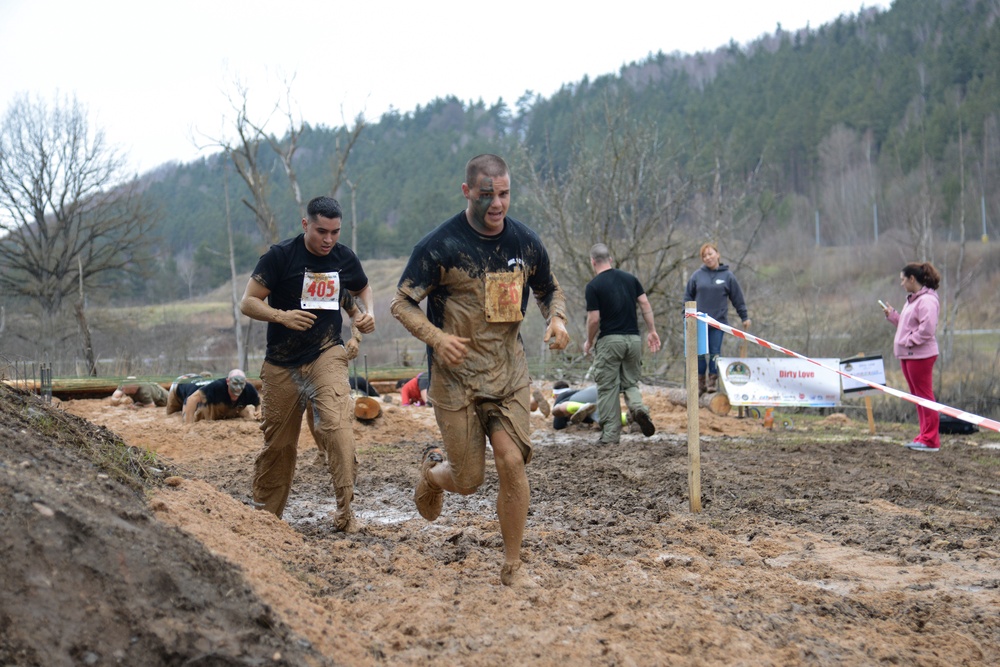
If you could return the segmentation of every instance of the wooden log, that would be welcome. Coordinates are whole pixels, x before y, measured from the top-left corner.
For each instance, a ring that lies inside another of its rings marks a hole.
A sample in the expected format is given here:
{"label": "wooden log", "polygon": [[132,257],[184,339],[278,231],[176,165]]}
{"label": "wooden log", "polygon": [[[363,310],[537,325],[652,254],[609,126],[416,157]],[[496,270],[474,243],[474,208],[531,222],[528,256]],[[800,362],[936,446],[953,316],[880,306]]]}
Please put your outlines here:
{"label": "wooden log", "polygon": [[731,409],[731,404],[728,398],[728,395],[722,392],[710,392],[701,397],[700,404],[704,403],[703,399],[707,399],[708,409],[714,414],[722,416],[728,415]]}
{"label": "wooden log", "polygon": [[396,387],[396,381],[392,380],[370,380],[368,384],[381,394],[391,393],[400,391]]}
{"label": "wooden log", "polygon": [[371,421],[377,418],[381,415],[381,406],[378,400],[371,397],[361,396],[355,399],[354,411],[356,418],[365,421]]}
{"label": "wooden log", "polygon": [[[714,414],[722,416],[727,415],[731,409],[731,405],[727,395],[721,392],[708,392],[699,397],[699,406],[707,409]],[[683,388],[668,388],[665,392],[666,397],[671,404],[683,407],[687,407],[687,390]]]}

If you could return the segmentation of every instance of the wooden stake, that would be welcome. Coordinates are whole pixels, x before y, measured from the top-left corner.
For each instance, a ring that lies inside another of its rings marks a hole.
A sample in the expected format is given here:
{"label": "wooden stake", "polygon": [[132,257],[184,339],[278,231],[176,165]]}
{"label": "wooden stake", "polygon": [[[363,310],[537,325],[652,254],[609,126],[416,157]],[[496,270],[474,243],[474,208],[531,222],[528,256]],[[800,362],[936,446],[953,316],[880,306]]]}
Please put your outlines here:
{"label": "wooden stake", "polygon": [[[873,415],[873,408],[871,396],[866,396],[864,397],[870,434],[875,434],[875,425]],[[860,358],[865,356],[865,352],[858,352],[855,356]]]}
{"label": "wooden stake", "polygon": [[865,404],[866,408],[870,434],[875,434],[875,425],[873,417],[873,408],[871,396],[865,396]]}
{"label": "wooden stake", "polygon": [[[740,343],[739,354],[740,358],[746,358],[748,351],[748,343],[745,339]],[[740,405],[738,411],[738,418],[745,418],[745,406]],[[719,381],[721,384],[721,377]]]}
{"label": "wooden stake", "polygon": [[693,316],[697,311],[697,303],[693,301],[685,302],[686,362],[687,406],[687,419],[689,466],[689,506],[692,513],[700,513],[701,509],[700,440],[698,411],[699,401],[698,392],[697,355],[698,351],[697,338],[698,320]]}

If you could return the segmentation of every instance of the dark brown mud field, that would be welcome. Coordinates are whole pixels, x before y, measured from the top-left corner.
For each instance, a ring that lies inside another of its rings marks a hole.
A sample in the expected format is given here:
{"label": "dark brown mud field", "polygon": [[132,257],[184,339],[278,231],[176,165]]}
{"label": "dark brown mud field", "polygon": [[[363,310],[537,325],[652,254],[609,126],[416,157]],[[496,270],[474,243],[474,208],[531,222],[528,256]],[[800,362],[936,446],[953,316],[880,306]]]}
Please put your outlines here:
{"label": "dark brown mud field", "polygon": [[[201,422],[187,427],[161,410],[116,408],[105,400],[70,401],[51,408],[2,388],[0,435],[0,583],[0,664],[7,665],[557,665],[1000,665],[1000,439],[995,433],[945,437],[940,454],[911,453],[899,444],[911,440],[914,426],[878,424],[877,434],[841,415],[796,418],[789,428],[766,432],[759,421],[701,413],[702,512],[689,511],[686,413],[646,387],[658,433],[651,438],[627,433],[618,447],[598,447],[595,432],[576,426],[557,433],[540,413],[533,414],[535,457],[528,469],[532,496],[523,556],[528,585],[512,589],[499,584],[502,542],[495,513],[496,477],[492,469],[477,495],[447,497],[441,518],[430,524],[419,518],[411,502],[420,451],[438,436],[431,409],[386,404],[379,420],[355,425],[361,463],[355,510],[365,527],[356,535],[333,532],[333,492],[307,433],[302,436],[296,482],[284,522],[246,505],[252,461],[263,440],[253,421]],[[81,443],[116,437],[158,454],[145,485],[128,485],[81,453]]]}

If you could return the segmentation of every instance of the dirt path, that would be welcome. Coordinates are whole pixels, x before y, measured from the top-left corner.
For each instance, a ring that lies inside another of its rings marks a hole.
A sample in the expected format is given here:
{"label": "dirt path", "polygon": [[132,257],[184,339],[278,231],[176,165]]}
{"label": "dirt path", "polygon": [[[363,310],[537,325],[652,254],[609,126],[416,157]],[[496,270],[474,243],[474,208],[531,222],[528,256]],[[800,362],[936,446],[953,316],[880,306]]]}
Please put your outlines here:
{"label": "dirt path", "polygon": [[149,447],[174,463],[184,479],[155,492],[149,502],[156,519],[197,538],[211,553],[237,564],[255,594],[308,651],[290,664],[345,664],[868,665],[872,664],[985,665],[1000,663],[1000,455],[995,434],[946,439],[940,455],[921,455],[899,447],[909,433],[901,430],[870,437],[862,426],[834,417],[790,430],[764,431],[757,421],[702,414],[703,512],[688,511],[686,415],[650,390],[648,396],[659,431],[652,439],[629,433],[618,447],[597,447],[595,432],[576,427],[557,433],[540,414],[533,415],[536,456],[528,471],[533,490],[523,558],[534,587],[512,590],[498,583],[502,544],[494,509],[497,477],[489,467],[486,484],[472,497],[447,497],[442,517],[430,525],[417,515],[411,501],[419,452],[437,436],[431,409],[389,405],[374,425],[356,424],[361,466],[355,510],[366,527],[357,536],[334,533],[327,515],[334,508],[327,476],[306,434],[285,522],[244,505],[260,434],[255,422],[204,422],[187,427],[161,411],[116,409],[105,401],[70,401],[61,408],[116,431],[129,443]]}

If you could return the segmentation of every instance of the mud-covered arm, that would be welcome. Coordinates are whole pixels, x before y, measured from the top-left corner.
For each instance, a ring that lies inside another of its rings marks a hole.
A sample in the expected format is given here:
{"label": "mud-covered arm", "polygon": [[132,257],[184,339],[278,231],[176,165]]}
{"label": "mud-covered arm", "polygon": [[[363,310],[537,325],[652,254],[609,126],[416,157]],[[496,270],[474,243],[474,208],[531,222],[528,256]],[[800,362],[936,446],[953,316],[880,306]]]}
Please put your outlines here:
{"label": "mud-covered arm", "polygon": [[412,335],[433,348],[440,341],[441,337],[445,335],[443,331],[431,323],[417,302],[398,289],[390,305],[390,312]]}
{"label": "mud-covered arm", "polygon": [[354,360],[359,355],[360,349],[360,344],[362,340],[362,335],[353,319],[351,322],[351,337],[345,344],[348,360]]}
{"label": "mud-covered arm", "polygon": [[460,364],[467,356],[467,344],[471,341],[467,338],[455,336],[447,333],[431,323],[416,301],[401,290],[398,290],[390,306],[390,312],[412,335],[432,348],[435,355],[439,357],[447,364],[452,366]]}
{"label": "mud-covered arm", "polygon": [[353,317],[353,322],[363,334],[372,334],[375,329],[375,322],[373,312],[373,293],[370,284],[365,286],[362,290],[350,292],[361,315]]}
{"label": "mud-covered arm", "polygon": [[349,292],[345,290],[341,299],[341,308],[344,314],[350,318],[350,325],[351,335],[350,339],[345,342],[345,349],[349,360],[355,359],[359,354],[362,335],[360,330],[357,325],[357,319],[360,313],[355,299]]}
{"label": "mud-covered arm", "polygon": [[549,274],[548,278],[538,281],[532,281],[530,285],[538,307],[548,323],[554,318],[561,318],[564,324],[567,320],[566,313],[566,302],[565,295],[554,275]]}
{"label": "mud-covered arm", "polygon": [[183,423],[195,423],[195,419],[196,413],[199,407],[207,403],[207,397],[200,389],[191,394],[185,402],[182,409]]}
{"label": "mud-covered arm", "polygon": [[270,294],[270,290],[251,276],[240,304],[240,311],[249,318],[270,323],[276,323],[297,331],[305,331],[311,327],[316,318],[315,314],[301,310],[281,310],[272,307],[265,301]]}
{"label": "mud-covered arm", "polygon": [[542,342],[549,342],[549,348],[559,350],[565,349],[569,342],[569,336],[566,327],[566,302],[565,295],[555,277],[550,273],[547,279],[535,283],[531,285],[539,309],[548,324]]}

